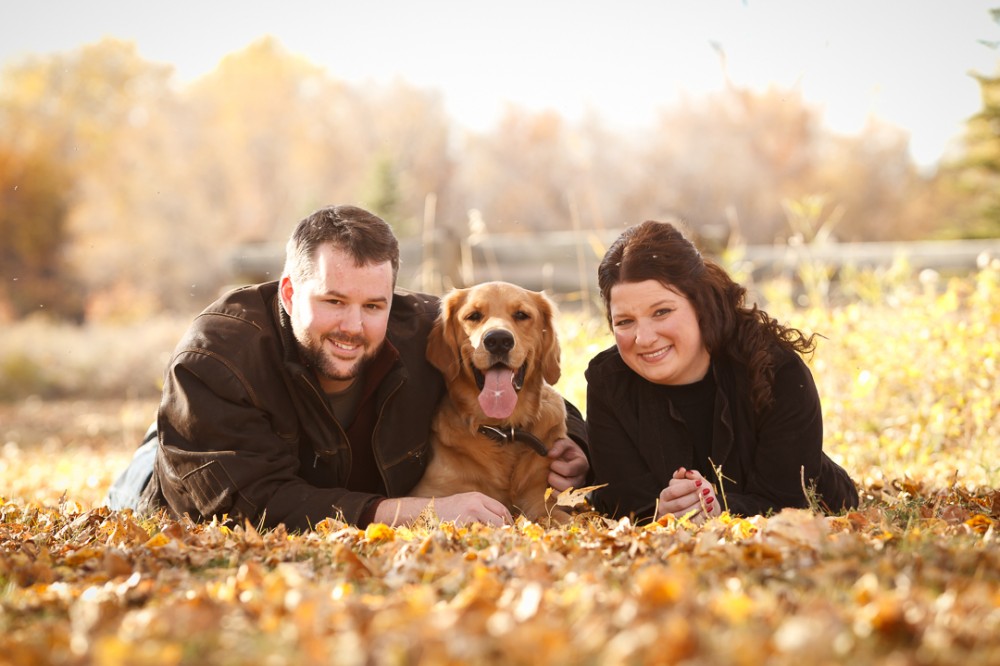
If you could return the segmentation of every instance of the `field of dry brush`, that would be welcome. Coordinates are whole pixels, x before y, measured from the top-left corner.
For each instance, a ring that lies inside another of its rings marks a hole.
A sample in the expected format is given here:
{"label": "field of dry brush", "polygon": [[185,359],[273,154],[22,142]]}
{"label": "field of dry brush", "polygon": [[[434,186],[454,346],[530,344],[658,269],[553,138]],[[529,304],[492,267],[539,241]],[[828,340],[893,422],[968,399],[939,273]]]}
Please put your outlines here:
{"label": "field of dry brush", "polygon": [[[747,519],[725,515],[699,527],[677,518],[642,527],[581,511],[570,526],[550,530],[524,520],[503,528],[459,527],[429,519],[403,529],[376,525],[361,530],[330,519],[304,535],[111,512],[99,503],[155,412],[156,395],[132,399],[20,399],[0,405],[0,663],[23,664],[540,664],[913,664],[1000,663],[1000,270],[995,265],[966,280],[886,290],[835,307],[769,310],[778,317],[825,336],[810,362],[823,398],[827,451],[855,477],[863,498],[859,511],[829,517],[803,509]],[[565,376],[558,388],[583,406],[582,371],[589,357],[609,341],[601,326],[566,316],[562,332]]]}

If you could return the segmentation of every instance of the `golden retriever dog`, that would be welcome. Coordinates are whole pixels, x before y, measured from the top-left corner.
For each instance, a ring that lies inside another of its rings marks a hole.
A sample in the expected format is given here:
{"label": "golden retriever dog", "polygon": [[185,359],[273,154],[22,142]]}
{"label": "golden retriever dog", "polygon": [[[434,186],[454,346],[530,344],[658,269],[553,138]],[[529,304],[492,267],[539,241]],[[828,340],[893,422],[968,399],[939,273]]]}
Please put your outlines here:
{"label": "golden retriever dog", "polygon": [[491,282],[452,291],[443,298],[440,314],[428,339],[427,359],[442,372],[448,388],[432,423],[431,456],[425,475],[412,492],[415,496],[432,497],[477,490],[504,503],[513,514],[520,512],[533,521],[567,522],[569,515],[554,506],[554,498],[545,501],[549,463],[546,453],[555,441],[566,436],[566,408],[562,397],[551,387],[560,377],[560,349],[554,325],[554,304],[544,295],[506,282]]}

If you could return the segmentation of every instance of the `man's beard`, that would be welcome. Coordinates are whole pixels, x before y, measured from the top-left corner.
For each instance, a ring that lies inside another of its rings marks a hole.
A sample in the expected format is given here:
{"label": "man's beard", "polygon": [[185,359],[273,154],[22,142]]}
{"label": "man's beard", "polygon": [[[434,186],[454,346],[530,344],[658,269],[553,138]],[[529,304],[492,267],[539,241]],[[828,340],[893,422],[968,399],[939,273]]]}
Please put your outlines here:
{"label": "man's beard", "polygon": [[337,341],[341,343],[366,347],[367,341],[363,336],[324,336],[317,345],[311,340],[300,340],[299,346],[300,354],[305,364],[316,372],[321,378],[334,381],[346,381],[355,379],[379,352],[380,346],[366,351],[348,368],[338,367],[338,362],[322,349],[327,340]]}

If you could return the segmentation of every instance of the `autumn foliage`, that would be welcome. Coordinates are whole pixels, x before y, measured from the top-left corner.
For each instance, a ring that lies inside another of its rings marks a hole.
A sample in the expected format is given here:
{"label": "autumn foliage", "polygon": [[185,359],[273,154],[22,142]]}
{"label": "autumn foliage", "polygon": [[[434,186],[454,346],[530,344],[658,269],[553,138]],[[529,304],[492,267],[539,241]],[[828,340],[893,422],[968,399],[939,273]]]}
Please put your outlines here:
{"label": "autumn foliage", "polygon": [[[983,172],[981,151],[997,150],[985,115],[967,165],[927,174],[912,163],[906,133],[874,118],[857,136],[840,136],[825,127],[822,110],[807,103],[800,90],[751,90],[731,84],[718,92],[663,108],[649,127],[616,127],[595,114],[576,123],[552,111],[533,112],[511,105],[493,127],[472,132],[450,119],[442,92],[397,81],[387,85],[353,84],[289,51],[273,38],[262,38],[224,57],[211,73],[181,86],[169,65],[144,60],[134,44],[109,38],[68,53],[37,55],[11,62],[0,74],[0,229],[11,241],[1,253],[0,319],[19,319],[40,309],[77,320],[140,319],[150,311],[195,312],[234,277],[230,261],[245,244],[284,241],[295,222],[324,204],[358,203],[384,216],[404,239],[429,231],[458,239],[481,233],[537,234],[575,229],[611,230],[679,213],[705,238],[767,244],[791,237],[785,202],[824,196],[837,239],[857,241],[922,239],[942,235],[990,235],[996,228],[967,190],[995,191],[995,176]],[[46,269],[59,271],[59,285],[73,284],[75,291],[53,293]],[[43,247],[23,237],[43,233]]]}
{"label": "autumn foliage", "polygon": [[[994,262],[969,279],[861,288],[849,305],[799,310],[781,307],[774,291],[771,311],[825,337],[810,362],[823,398],[827,449],[858,481],[863,503],[857,511],[831,516],[812,510],[786,510],[774,515],[743,518],[726,515],[698,526],[677,515],[647,526],[600,517],[579,504],[572,524],[550,529],[522,519],[507,527],[456,527],[428,515],[413,525],[352,527],[330,517],[304,534],[111,511],[98,505],[107,485],[128,458],[155,409],[155,400],[47,403],[36,399],[0,405],[0,489],[0,663],[23,664],[539,664],[833,664],[986,664],[1000,661],[1000,369],[1000,267]],[[582,405],[582,363],[609,341],[602,325],[565,316],[563,324],[565,370],[560,388]],[[567,493],[562,501],[577,506],[579,494]]]}

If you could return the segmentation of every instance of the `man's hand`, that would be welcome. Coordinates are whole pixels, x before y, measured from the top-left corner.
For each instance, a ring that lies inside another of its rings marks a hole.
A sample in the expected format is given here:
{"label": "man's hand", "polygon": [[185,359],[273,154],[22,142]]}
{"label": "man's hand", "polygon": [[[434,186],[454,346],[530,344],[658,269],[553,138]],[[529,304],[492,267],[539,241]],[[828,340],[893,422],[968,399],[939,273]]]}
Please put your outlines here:
{"label": "man's hand", "polygon": [[[467,492],[454,495],[434,498],[434,512],[441,521],[452,522],[461,525],[477,522],[489,525],[500,525],[512,522],[512,516],[504,504],[484,494],[477,492]],[[374,521],[390,525],[408,524],[417,518],[430,502],[431,498],[421,497],[404,497],[383,499],[376,510]]]}
{"label": "man's hand", "polygon": [[551,461],[548,482],[553,489],[560,492],[570,487],[579,488],[585,485],[587,473],[589,469],[589,463],[582,449],[573,441],[567,438],[563,438],[555,441],[547,455]]}

